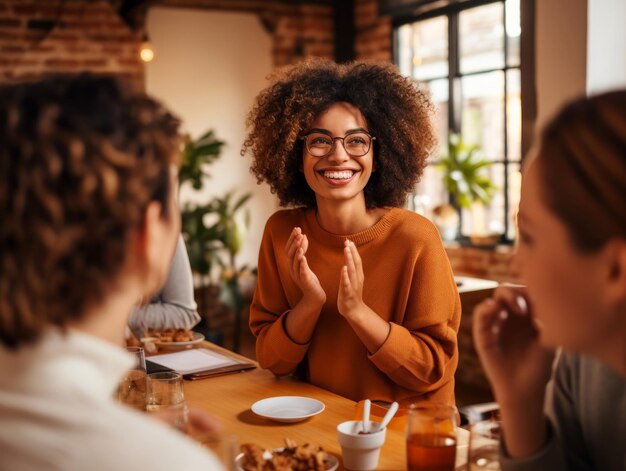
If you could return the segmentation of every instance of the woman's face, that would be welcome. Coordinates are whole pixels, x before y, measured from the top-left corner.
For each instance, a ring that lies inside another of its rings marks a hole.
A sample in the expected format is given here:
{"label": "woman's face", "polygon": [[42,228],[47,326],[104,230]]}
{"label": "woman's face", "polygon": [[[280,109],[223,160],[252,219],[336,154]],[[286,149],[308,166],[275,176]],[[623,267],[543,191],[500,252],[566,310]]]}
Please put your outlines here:
{"label": "woman's face", "polygon": [[[303,154],[303,172],[309,187],[315,192],[318,207],[325,202],[333,204],[344,201],[355,200],[364,203],[364,196],[363,191],[373,171],[373,144],[365,155],[358,157],[353,157],[348,154],[342,144],[341,139],[337,139],[333,149],[329,154],[323,157],[317,157],[310,154],[304,145]],[[316,118],[309,130],[331,138],[342,137],[358,131],[369,131],[365,119],[359,110],[351,104],[343,102],[339,102],[334,104]]]}
{"label": "woman's face", "polygon": [[518,250],[512,265],[513,270],[519,273],[528,290],[533,312],[538,325],[542,344],[549,347],[563,346],[571,350],[592,353],[615,328],[611,315],[611,308],[602,302],[603,288],[606,282],[606,264],[601,253],[586,253],[578,251],[573,245],[566,227],[545,204],[540,174],[541,159],[534,159],[525,171],[522,186],[522,195],[518,217],[520,237]]}

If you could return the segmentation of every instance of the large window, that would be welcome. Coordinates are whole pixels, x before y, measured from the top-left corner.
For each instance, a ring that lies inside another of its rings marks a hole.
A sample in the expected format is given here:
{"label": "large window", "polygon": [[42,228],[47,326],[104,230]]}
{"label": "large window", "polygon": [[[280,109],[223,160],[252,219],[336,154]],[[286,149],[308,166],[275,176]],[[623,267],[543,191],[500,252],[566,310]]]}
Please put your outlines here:
{"label": "large window", "polygon": [[449,201],[449,195],[443,182],[442,171],[434,164],[446,152],[450,133],[459,134],[466,145],[477,145],[483,156],[492,163],[483,170],[496,187],[495,195],[489,204],[461,210],[461,235],[466,236],[478,233],[502,234],[502,241],[511,241],[515,236],[514,216],[519,200],[522,148],[520,37],[521,39],[520,0],[476,1],[469,0],[396,21],[394,25],[395,60],[402,73],[415,79],[429,90],[436,109],[436,124],[439,142],[438,152],[433,155],[421,181],[417,186],[413,203],[416,210],[431,218],[434,208]]}

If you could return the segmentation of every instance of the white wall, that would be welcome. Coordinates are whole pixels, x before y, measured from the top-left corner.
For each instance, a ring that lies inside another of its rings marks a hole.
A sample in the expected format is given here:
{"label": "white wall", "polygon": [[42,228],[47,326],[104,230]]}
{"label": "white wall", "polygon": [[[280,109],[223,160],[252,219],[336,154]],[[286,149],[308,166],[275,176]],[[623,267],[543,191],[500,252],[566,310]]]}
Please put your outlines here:
{"label": "white wall", "polygon": [[248,191],[254,194],[248,205],[251,211],[251,226],[244,240],[244,247],[238,257],[238,264],[256,266],[263,227],[270,214],[277,209],[277,201],[266,185],[259,186],[249,171],[250,157],[241,157],[239,153],[245,134],[245,118],[255,96],[266,84],[265,77],[272,71],[271,38],[263,29],[258,18],[252,14],[155,7],[148,12],[147,29],[155,50],[155,59],[146,66],[146,91],[159,99],[182,118],[184,129],[195,138],[210,128],[214,129],[219,139],[226,141],[221,157],[207,169],[211,173],[206,194],[194,195],[189,187],[181,189],[181,203],[188,201],[205,201],[236,188],[238,196]]}
{"label": "white wall", "polygon": [[626,2],[622,0],[589,0],[588,7],[587,73],[587,94],[594,94],[611,89],[621,87],[626,87]]}
{"label": "white wall", "polygon": [[537,122],[537,129],[541,129],[542,125],[568,100],[585,94],[587,65],[586,51],[587,45],[587,0],[537,0],[535,4],[536,34],[535,42],[536,58],[536,86],[538,111]]}

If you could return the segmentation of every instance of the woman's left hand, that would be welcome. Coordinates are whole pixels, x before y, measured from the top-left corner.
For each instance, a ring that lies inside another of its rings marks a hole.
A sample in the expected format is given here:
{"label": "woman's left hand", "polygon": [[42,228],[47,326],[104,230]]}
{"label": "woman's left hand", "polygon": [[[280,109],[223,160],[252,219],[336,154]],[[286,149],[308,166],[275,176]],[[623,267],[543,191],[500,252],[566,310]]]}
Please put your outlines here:
{"label": "woman's left hand", "polygon": [[384,320],[363,302],[364,273],[361,258],[356,247],[352,241],[346,240],[344,248],[345,263],[341,271],[337,302],[337,306],[340,313],[348,322],[370,353],[378,350],[388,337],[391,329],[390,323]]}
{"label": "woman's left hand", "polygon": [[340,313],[345,317],[349,317],[364,307],[362,296],[364,280],[364,275],[361,258],[356,247],[352,241],[346,240],[344,248],[345,265],[342,268],[338,293],[337,306]]}

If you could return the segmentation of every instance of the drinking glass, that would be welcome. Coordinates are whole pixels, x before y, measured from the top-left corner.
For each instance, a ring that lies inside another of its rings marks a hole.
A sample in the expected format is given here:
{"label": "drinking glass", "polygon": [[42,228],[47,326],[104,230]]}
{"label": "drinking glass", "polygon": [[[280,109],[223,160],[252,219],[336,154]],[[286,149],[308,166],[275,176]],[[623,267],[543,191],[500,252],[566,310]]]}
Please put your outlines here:
{"label": "drinking glass", "polygon": [[148,375],[147,387],[146,410],[156,415],[161,419],[178,429],[185,432],[187,431],[188,417],[188,407],[185,400],[182,377],[181,373],[171,372],[157,372]]}
{"label": "drinking glass", "polygon": [[409,471],[454,471],[455,465],[457,440],[456,436],[457,414],[456,408],[446,404],[430,403],[413,404],[409,409],[407,424],[407,462]]}
{"label": "drinking glass", "polygon": [[501,469],[499,460],[499,456],[501,429],[501,422],[493,418],[489,420],[485,420],[473,423],[470,427],[470,431],[468,461],[469,471],[481,471],[485,470],[494,471],[498,471]]}
{"label": "drinking glass", "polygon": [[133,369],[129,370],[122,380],[118,388],[118,394],[117,396],[119,401],[136,409],[142,411],[146,411],[146,367],[144,351],[142,347],[126,347],[127,351],[133,355],[135,359],[135,364]]}

